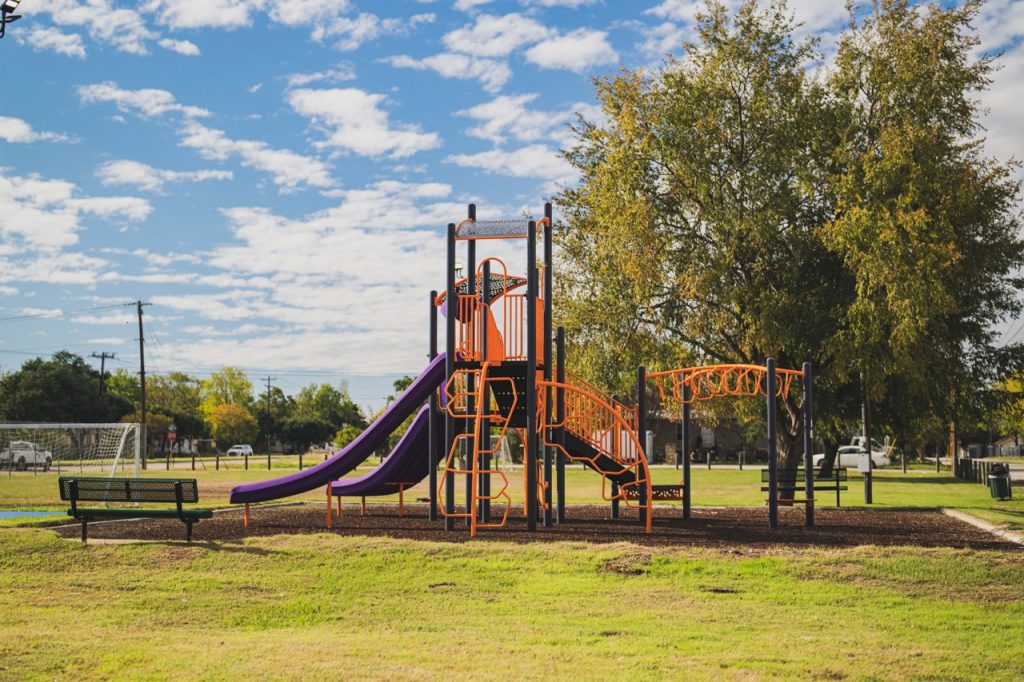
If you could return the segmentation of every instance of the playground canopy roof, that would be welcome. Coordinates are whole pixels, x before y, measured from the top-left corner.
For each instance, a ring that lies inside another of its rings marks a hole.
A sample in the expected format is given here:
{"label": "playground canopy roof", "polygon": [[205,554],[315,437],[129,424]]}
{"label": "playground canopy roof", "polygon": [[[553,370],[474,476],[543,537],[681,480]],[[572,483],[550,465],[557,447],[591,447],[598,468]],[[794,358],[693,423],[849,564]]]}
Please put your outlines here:
{"label": "playground canopy roof", "polygon": [[456,240],[483,239],[524,238],[528,236],[530,222],[535,222],[535,228],[546,223],[547,217],[536,221],[530,217],[525,219],[485,221],[479,221],[467,219],[458,224],[456,231]]}
{"label": "playground canopy roof", "polygon": [[[523,286],[528,282],[525,278],[491,273],[488,284],[488,299],[492,300],[516,288]],[[464,295],[469,293],[469,278],[467,277],[457,282],[455,287],[457,295]],[[435,300],[435,305],[441,305],[446,299],[447,291],[442,291]],[[482,275],[477,275],[475,291],[480,291]]]}

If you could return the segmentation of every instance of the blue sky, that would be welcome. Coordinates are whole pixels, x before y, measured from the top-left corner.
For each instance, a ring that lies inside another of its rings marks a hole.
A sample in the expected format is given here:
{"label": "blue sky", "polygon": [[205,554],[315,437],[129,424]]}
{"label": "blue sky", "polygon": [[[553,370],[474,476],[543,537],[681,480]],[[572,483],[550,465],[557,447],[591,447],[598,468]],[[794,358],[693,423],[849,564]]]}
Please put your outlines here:
{"label": "blue sky", "polygon": [[[352,0],[153,0],[137,3],[24,0],[0,47],[5,69],[0,91],[0,319],[0,370],[12,370],[28,358],[65,348],[80,354],[116,352],[112,367],[138,367],[134,310],[120,305],[140,298],[153,304],[146,308],[147,370],[206,374],[225,363],[244,367],[253,379],[271,374],[287,393],[310,381],[347,382],[357,402],[378,406],[396,375],[417,373],[425,363],[428,290],[444,286],[444,224],[463,218],[467,201],[479,203],[481,218],[539,213],[542,202],[575,176],[556,151],[571,140],[566,125],[577,113],[597,117],[590,78],[624,68],[655,67],[691,33],[697,3],[686,0],[458,0],[371,2]],[[1024,97],[1024,2],[989,1],[977,26],[985,50],[1004,52],[992,91],[985,95],[990,152],[1024,159],[1019,109]],[[826,53],[846,19],[843,0],[803,0],[790,4],[805,33],[821,35]],[[518,267],[523,254],[498,246]]]}

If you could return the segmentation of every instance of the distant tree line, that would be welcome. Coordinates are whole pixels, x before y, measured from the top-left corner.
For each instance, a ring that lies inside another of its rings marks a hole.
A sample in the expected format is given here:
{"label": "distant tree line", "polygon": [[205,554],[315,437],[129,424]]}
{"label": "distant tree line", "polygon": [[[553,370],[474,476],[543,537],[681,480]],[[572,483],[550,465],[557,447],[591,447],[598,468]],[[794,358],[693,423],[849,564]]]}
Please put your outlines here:
{"label": "distant tree line", "polygon": [[[213,438],[221,449],[242,443],[261,444],[268,435],[297,451],[307,450],[311,444],[333,441],[345,445],[366,428],[367,419],[343,385],[311,384],[288,396],[278,386],[259,396],[244,371],[227,365],[204,380],[179,371],[146,376],[148,438],[152,451],[164,451],[171,447],[166,435],[173,424],[178,441]],[[0,421],[77,422],[141,422],[141,394],[138,376],[123,369],[114,370],[102,383],[99,373],[78,355],[61,350],[48,359],[37,358],[26,361],[19,370],[0,375]]]}

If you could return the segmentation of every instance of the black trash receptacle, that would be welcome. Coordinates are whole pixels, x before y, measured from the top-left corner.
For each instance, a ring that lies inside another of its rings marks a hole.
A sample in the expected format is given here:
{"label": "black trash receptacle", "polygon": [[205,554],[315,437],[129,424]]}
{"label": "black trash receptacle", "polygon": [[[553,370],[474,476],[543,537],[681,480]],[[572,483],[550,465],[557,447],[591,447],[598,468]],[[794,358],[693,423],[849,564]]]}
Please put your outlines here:
{"label": "black trash receptacle", "polygon": [[991,497],[997,499],[1010,499],[1012,495],[1011,488],[1011,481],[1008,467],[1001,463],[995,463],[990,469],[988,477],[988,481]]}

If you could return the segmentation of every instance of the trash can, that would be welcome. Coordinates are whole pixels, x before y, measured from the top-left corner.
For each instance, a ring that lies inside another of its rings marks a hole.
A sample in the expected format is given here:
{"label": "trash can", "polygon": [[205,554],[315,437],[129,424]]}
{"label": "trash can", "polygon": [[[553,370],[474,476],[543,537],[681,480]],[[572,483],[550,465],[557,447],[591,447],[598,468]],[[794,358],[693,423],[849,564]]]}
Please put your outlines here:
{"label": "trash can", "polygon": [[990,468],[990,472],[988,476],[988,481],[991,497],[1002,500],[1011,498],[1011,484],[1008,466],[1001,463],[996,463]]}

